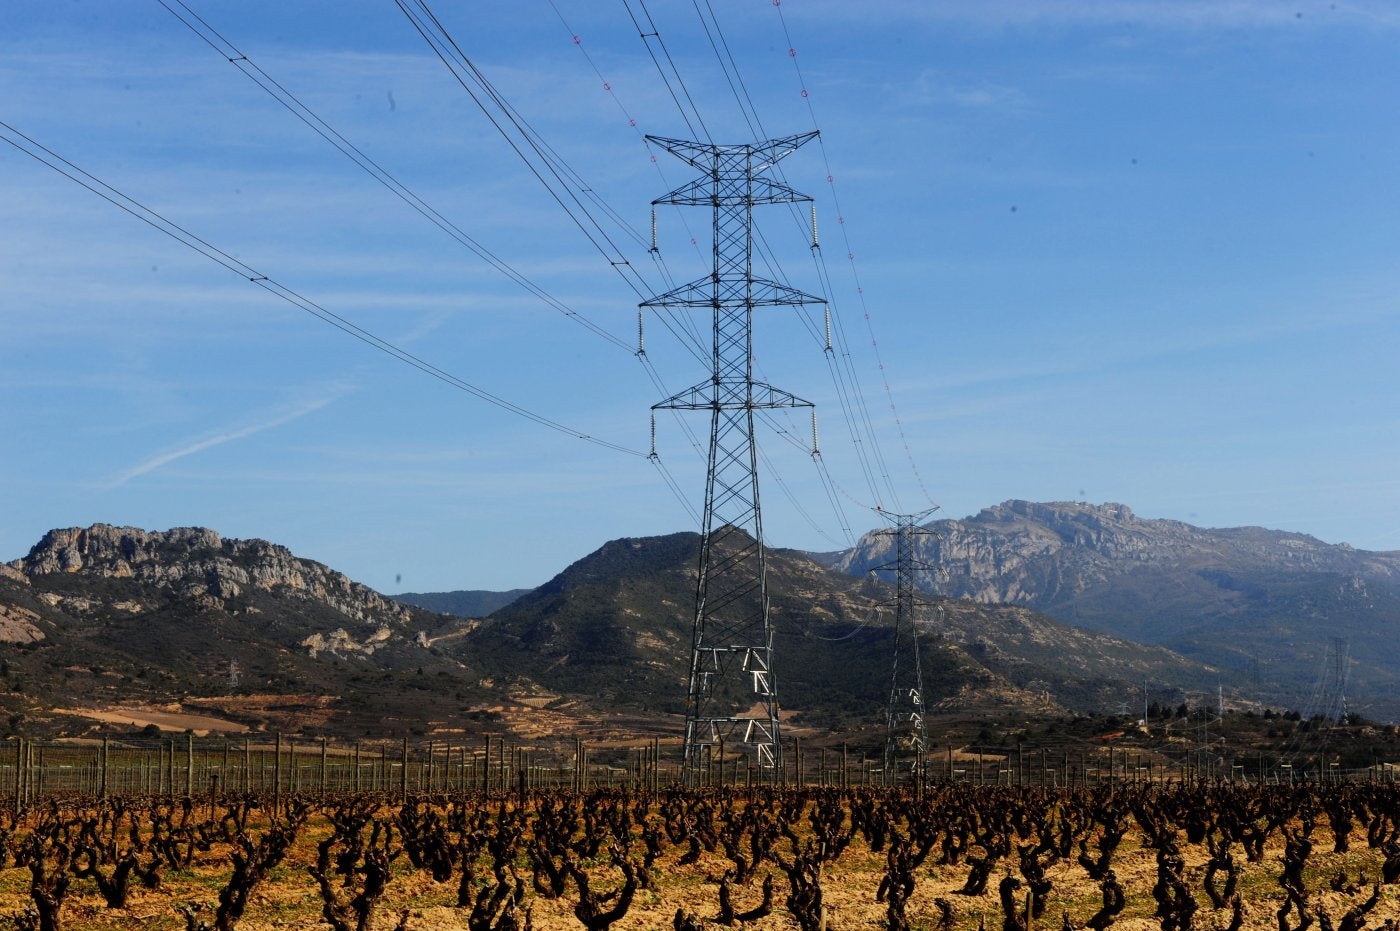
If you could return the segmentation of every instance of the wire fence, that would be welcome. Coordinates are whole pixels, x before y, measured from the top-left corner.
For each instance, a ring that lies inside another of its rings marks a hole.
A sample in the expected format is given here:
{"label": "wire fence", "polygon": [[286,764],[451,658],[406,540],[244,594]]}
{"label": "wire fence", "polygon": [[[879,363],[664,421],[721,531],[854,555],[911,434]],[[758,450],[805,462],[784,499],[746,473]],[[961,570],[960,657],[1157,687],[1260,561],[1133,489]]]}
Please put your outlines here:
{"label": "wire fence", "polygon": [[1394,763],[1346,769],[1322,756],[1294,760],[1197,754],[1170,761],[1151,753],[1110,747],[1076,754],[1021,747],[932,752],[904,758],[887,767],[881,754],[848,745],[813,747],[787,740],[780,767],[765,769],[720,744],[702,746],[690,767],[685,766],[679,742],[656,739],[590,744],[582,740],[548,746],[513,745],[495,735],[460,741],[347,741],[277,735],[240,738],[182,736],[160,739],[41,740],[11,737],[0,749],[0,794],[19,808],[43,798],[136,796],[176,798],[216,793],[246,793],[265,797],[373,794],[402,799],[414,794],[471,792],[485,795],[602,788],[655,790],[682,785],[696,788],[755,785],[854,787],[952,783],[1026,785],[1060,788],[1089,787],[1110,782],[1159,783],[1207,781],[1282,782],[1396,781]]}

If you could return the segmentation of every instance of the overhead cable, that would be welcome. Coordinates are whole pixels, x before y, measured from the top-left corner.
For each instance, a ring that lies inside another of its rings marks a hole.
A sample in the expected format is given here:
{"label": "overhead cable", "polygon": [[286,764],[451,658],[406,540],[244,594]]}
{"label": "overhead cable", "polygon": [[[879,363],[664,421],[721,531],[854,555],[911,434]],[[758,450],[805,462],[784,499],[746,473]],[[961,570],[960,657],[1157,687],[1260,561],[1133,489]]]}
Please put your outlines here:
{"label": "overhead cable", "polygon": [[370,332],[271,278],[120,191],[39,143],[7,123],[0,121],[0,139],[151,227],[261,288],[356,339],[444,383],[497,407],[547,428],[620,453],[645,458],[647,454],[578,430],[503,398],[438,367]]}
{"label": "overhead cable", "polygon": [[291,113],[378,182],[449,236],[523,288],[583,327],[618,347],[630,351],[628,343],[556,298],[443,215],[313,111],[190,8],[183,0],[157,1],[196,35]]}
{"label": "overhead cable", "polygon": [[653,290],[620,251],[610,235],[582,202],[590,197],[591,191],[555,152],[551,151],[520,113],[516,111],[461,48],[424,0],[395,0],[396,4],[464,90],[526,166],[592,244],[618,273],[639,298],[645,299]]}
{"label": "overhead cable", "polygon": [[[898,499],[845,336],[840,315],[836,313],[836,359],[828,352],[833,384],[841,404],[843,416],[872,500],[897,504]],[[752,132],[761,137],[766,136],[766,128],[743,78],[722,26],[710,0],[692,0],[692,6],[743,118]],[[836,307],[824,253],[818,246],[814,236],[811,256],[830,308]],[[760,229],[756,234],[760,257],[780,280],[784,277],[777,258]],[[824,348],[831,349],[825,335],[829,328],[816,326],[807,307],[799,307],[798,312],[809,332]],[[805,222],[795,204],[789,209],[796,225],[805,230]],[[789,57],[796,63],[796,52],[785,30]],[[785,181],[782,166],[776,166],[775,175]],[[815,114],[809,102],[809,112],[815,129]],[[827,164],[827,181],[831,181],[830,168]],[[844,216],[837,221],[844,227]],[[823,144],[823,163],[826,158]]]}
{"label": "overhead cable", "polygon": [[[840,227],[850,266],[850,271],[866,327],[881,375],[882,383],[896,427],[910,467],[920,491],[932,506],[938,506],[927,489],[905,432],[889,382],[886,369],[871,322],[871,317],[855,260],[855,252],[850,243],[849,234],[840,205],[833,175],[824,145],[820,136],[818,142],[834,206],[838,213]],[[773,2],[803,98],[806,103],[814,126],[818,124],[814,106],[780,2]]]}

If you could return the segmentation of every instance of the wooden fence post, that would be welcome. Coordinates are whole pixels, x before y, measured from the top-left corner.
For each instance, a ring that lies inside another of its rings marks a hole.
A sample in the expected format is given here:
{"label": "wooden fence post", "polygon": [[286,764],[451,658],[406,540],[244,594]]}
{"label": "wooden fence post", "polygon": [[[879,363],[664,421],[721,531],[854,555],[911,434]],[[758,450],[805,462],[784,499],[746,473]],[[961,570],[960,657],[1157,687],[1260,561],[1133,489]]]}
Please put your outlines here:
{"label": "wooden fence post", "polygon": [[275,738],[275,751],[273,775],[273,816],[274,820],[280,817],[280,802],[281,798],[282,736],[278,731]]}

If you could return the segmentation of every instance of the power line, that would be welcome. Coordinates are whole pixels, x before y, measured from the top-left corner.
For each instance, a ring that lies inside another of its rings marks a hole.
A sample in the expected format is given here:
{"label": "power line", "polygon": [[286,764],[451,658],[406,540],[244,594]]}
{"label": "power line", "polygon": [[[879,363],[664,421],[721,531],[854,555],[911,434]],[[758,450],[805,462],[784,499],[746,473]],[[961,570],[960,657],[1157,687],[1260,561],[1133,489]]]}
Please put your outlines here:
{"label": "power line", "polygon": [[762,447],[756,446],[757,454],[767,473],[771,475],[786,499],[813,531],[833,545],[838,547],[842,544],[825,531],[816,521],[790,487]]}
{"label": "power line", "polygon": [[[577,323],[616,346],[632,352],[632,347],[602,327],[568,306],[497,256],[430,205],[314,112],[284,86],[269,75],[221,33],[196,13],[182,0],[174,0],[186,16],[162,0],[157,1],[218,54],[225,58],[287,110],[386,188],[447,234],[518,284]],[[690,502],[683,496],[666,466],[653,456],[654,464],[668,486],[698,525],[699,519]],[[670,393],[640,346],[634,354],[653,383],[665,394]],[[592,199],[637,240],[642,239],[616,212],[593,194]],[[698,441],[683,418],[676,416],[696,453],[703,458]],[[653,252],[661,272],[670,277],[658,255]],[[674,319],[662,323],[674,331]],[[692,334],[692,344],[699,346],[698,334]],[[576,172],[570,172],[575,181],[584,184]],[[545,147],[557,159],[553,148]]]}
{"label": "power line", "polygon": [[[410,0],[417,9],[409,9],[409,0],[394,0],[400,9],[484,115],[534,176],[609,264],[640,299],[652,290],[585,204],[585,200],[597,204],[610,217],[622,224],[620,217],[544,139],[489,80],[464,51],[423,0]],[[662,322],[699,361],[707,361],[704,348],[695,336],[680,334],[671,320],[663,318]],[[628,227],[629,236],[639,238]]]}
{"label": "power line", "polygon": [[[601,255],[640,298],[649,287],[582,201],[587,200],[599,205],[603,212],[638,238],[623,221],[543,139],[473,63],[424,0],[412,0],[415,9],[410,9],[408,0],[395,0],[398,7],[505,141]],[[686,340],[671,319],[663,315],[662,322],[697,359],[704,360],[703,348],[693,330]],[[650,457],[677,498],[694,519],[695,512],[662,462],[654,453]],[[665,387],[639,342],[636,356],[655,384]],[[699,442],[687,426],[682,426],[700,456]],[[495,111],[485,103],[487,99],[496,107]],[[507,128],[507,124],[516,131],[514,136]]]}
{"label": "power line", "polygon": [[640,299],[653,290],[626,258],[608,233],[582,201],[593,198],[592,191],[542,139],[469,58],[424,0],[395,0],[396,4],[464,90],[529,170],[581,231]]}
{"label": "power line", "polygon": [[181,10],[177,10],[166,0],[157,1],[197,36],[313,131],[395,195],[449,236],[523,288],[580,325],[621,349],[629,351],[631,347],[623,340],[559,300],[502,259],[439,212],[309,108],[295,95],[273,78],[181,0],[172,0]]}
{"label": "power line", "polygon": [[[425,202],[416,194],[311,110],[293,94],[254,63],[225,37],[199,16],[182,0],[174,0],[189,16],[182,15],[163,0],[157,0],[169,11],[201,39],[325,140],[440,229],[536,296],[578,323],[619,348],[632,351],[628,344],[559,300],[512,267]],[[644,356],[638,356],[655,381],[657,377]],[[617,213],[605,204],[610,216],[617,217]],[[697,334],[692,339],[694,346],[700,345]],[[670,329],[672,322],[662,321]],[[641,238],[633,231],[634,238]]]}
{"label": "power line", "polygon": [[[629,0],[623,0],[624,6],[650,55],[659,74],[689,131],[690,138],[703,138],[709,143],[713,140],[693,99],[644,1],[637,0],[650,28],[649,32],[644,30],[632,9]],[[681,91],[690,107],[689,112],[682,104],[666,73],[649,42],[649,38],[654,38],[662,51]],[[691,121],[692,114],[701,128],[698,133]]]}
{"label": "power line", "polygon": [[[700,19],[712,48],[720,59],[720,64],[741,111],[748,122],[748,114],[752,113],[751,131],[756,130],[755,135],[759,138],[767,137],[767,132],[747,88],[720,23],[709,0],[704,0],[705,9],[714,25],[715,32],[723,49],[722,57],[699,6],[698,0],[691,1]],[[727,59],[728,67],[724,67]]]}
{"label": "power line", "polygon": [[[843,414],[859,463],[874,502],[888,501],[898,507],[898,499],[845,336],[841,318],[836,314],[836,345],[840,347],[839,364],[831,368],[834,386],[842,404]],[[692,6],[743,118],[752,132],[761,138],[767,135],[765,128],[735,59],[717,15],[709,1],[692,0]],[[824,252],[818,246],[813,215],[812,258],[826,294],[834,294]],[[760,230],[755,238],[765,262],[782,278],[777,257]],[[813,335],[829,349],[830,338],[823,340],[812,321],[803,315],[804,309],[799,308],[799,313]],[[783,24],[789,57],[796,63],[796,51]],[[791,214],[799,228],[803,228],[803,219],[794,207]],[[808,108],[815,128],[815,113],[809,101]],[[780,179],[784,177],[779,166],[775,172]],[[827,164],[827,177],[830,182],[830,168]],[[804,86],[802,93],[804,98],[808,96]],[[844,227],[844,216],[838,220]],[[825,331],[831,332],[829,323]],[[824,145],[823,160],[826,164]]]}
{"label": "power line", "polygon": [[438,367],[370,332],[302,295],[203,239],[98,178],[6,123],[0,120],[1,138],[22,153],[43,164],[156,230],[259,287],[354,338],[448,385],[541,426],[620,453],[645,458],[645,453],[590,435],[503,398]]}
{"label": "power line", "polygon": [[[832,367],[833,383],[842,402],[843,412],[860,465],[873,498],[877,503],[885,499],[898,507],[898,499],[850,350],[842,318],[838,312],[835,322],[836,345],[840,348],[838,364]],[[700,0],[692,0],[692,5],[743,117],[752,130],[756,125],[758,133],[767,134],[740,72],[719,20],[709,0],[704,0],[705,10],[701,11]],[[872,329],[871,340],[895,422],[917,482],[927,495],[895,405]],[[797,59],[797,52],[784,19],[782,23],[787,53],[797,72],[802,93],[815,128],[816,117]],[[818,246],[814,219],[812,257],[826,294],[834,295],[824,253]],[[833,186],[833,198],[854,275],[854,255]],[[766,262],[775,265],[776,259],[760,234],[759,239]],[[819,138],[828,184],[833,180],[823,142]],[[857,279],[857,288],[868,330],[870,315],[864,304],[863,289]],[[801,227],[804,220],[793,210],[794,221]],[[807,319],[809,332],[816,333],[815,325]]]}
{"label": "power line", "polygon": [[[570,186],[575,184],[586,199],[596,204],[635,239],[642,240],[601,197],[562,158],[486,78],[480,70],[465,54],[425,2],[417,1],[423,17],[407,8],[402,0],[396,0],[398,6],[488,119],[551,195],[600,252],[638,294],[637,285],[623,272],[623,268],[636,272],[619,250],[617,261],[588,231],[585,224],[551,185],[547,176],[559,181],[591,225],[601,232],[601,226],[588,212]],[[707,362],[698,332],[687,319],[666,308],[658,316],[662,323],[698,361]],[[635,355],[651,380],[666,394],[670,393],[642,347],[639,327],[639,342]],[[521,147],[482,100],[483,96],[491,100],[526,142],[525,148]],[[703,457],[699,442],[689,427],[677,416],[697,456]],[[658,268],[669,281],[670,273],[654,248],[651,252]],[[540,170],[526,152],[526,147],[540,158],[546,171]],[[585,51],[585,56],[611,94],[611,88]],[[619,107],[635,130],[636,124],[619,102]],[[582,50],[581,38],[571,32],[574,42]],[[466,68],[470,81],[457,69],[459,64]],[[569,27],[555,6],[556,16]],[[470,85],[474,85],[483,92],[479,96]],[[693,508],[682,499],[687,509],[693,513]]]}
{"label": "power line", "polygon": [[[603,89],[609,96],[648,155],[650,162],[665,186],[669,187],[665,172],[637,120],[623,103],[613,82],[605,76],[591,54],[581,35],[575,32],[554,1],[548,0],[551,8],[569,36],[570,41],[583,57]],[[655,247],[655,217],[653,213],[653,235],[649,252],[655,265],[666,281],[668,288],[674,287],[675,281],[660,250]],[[686,315],[670,316],[670,322],[685,329],[695,346],[703,349],[703,342],[690,317]],[[699,256],[698,238],[690,229],[688,219],[683,211],[676,211]]]}
{"label": "power line", "polygon": [[[918,487],[930,504],[937,507],[924,482],[902,424],[874,333],[864,291],[855,262],[855,253],[850,243],[849,234],[837,194],[834,178],[824,145],[819,137],[818,143],[832,197],[832,202],[837,211],[843,239],[858,300],[876,358],[884,388],[901,442]],[[815,109],[780,2],[774,4],[788,50],[788,55],[797,76],[802,98],[806,103],[814,126],[818,125]]]}
{"label": "power line", "polygon": [[[677,82],[682,85],[684,96],[694,110],[697,122],[701,122],[698,109],[688,91],[683,84],[683,78],[660,37],[660,33],[643,2],[641,6],[652,32],[645,32],[629,4],[628,12],[641,37],[662,80],[666,85],[683,118],[692,129],[689,119],[690,115],[680,101],[680,97],[672,86],[666,69],[662,67],[648,39],[656,39],[658,45],[662,47]],[[549,0],[551,8],[568,33],[572,43],[580,52],[605,91],[612,99],[633,131],[641,134],[642,130],[637,127],[637,122],[619,98],[614,86],[601,71],[587,49],[581,36],[573,30],[553,0]],[[840,546],[812,517],[795,496],[790,488],[765,454],[760,451],[759,455],[763,458],[765,465],[774,476],[780,488],[798,513],[804,518],[814,531],[834,544]],[[705,453],[700,449],[698,441],[685,419],[679,416],[678,411],[672,410],[672,414],[686,435],[694,451],[703,458]],[[791,433],[773,423],[774,428],[783,436],[793,442],[808,453],[813,452],[794,439]],[[663,323],[668,316],[675,320],[674,311],[669,307],[664,306],[651,308],[663,317]],[[656,249],[653,241],[652,253],[656,258],[658,264],[664,266],[664,261],[661,257],[660,250]],[[686,221],[684,212],[679,213],[693,244],[696,238],[690,233],[689,225]],[[649,366],[648,373],[659,386],[660,380],[654,369]],[[689,315],[679,315],[679,320],[694,328]],[[664,174],[654,156],[651,161],[665,181]],[[660,457],[656,455],[654,440],[652,458],[660,467]],[[850,533],[843,520],[842,526],[849,540]],[[810,330],[811,324],[805,317],[799,316],[800,320],[807,322]],[[735,87],[734,79],[730,78],[730,86]],[[639,352],[639,357],[644,358],[644,352]],[[716,32],[722,35],[716,23]],[[647,141],[648,151],[651,143]],[[654,432],[654,413],[653,415],[653,434]],[[750,130],[754,124],[750,121]],[[739,93],[736,89],[736,100]],[[679,498],[679,490],[676,486],[677,493]],[[672,394],[668,390],[665,395]],[[730,60],[732,64],[732,54]]]}
{"label": "power line", "polygon": [[[751,131],[763,126],[714,11],[707,1],[710,19],[714,20],[713,29],[698,5],[694,7],[741,112]],[[643,29],[629,3],[623,0],[661,79],[687,126],[691,126],[690,111],[682,103],[667,73],[648,40],[654,38],[664,51],[671,71],[699,121],[698,109],[684,86],[684,80],[661,39],[659,30],[647,11],[647,20],[650,32]],[[832,378],[857,455],[873,497],[878,501],[884,497],[876,491],[873,471],[870,467],[860,436],[860,418],[851,415],[856,405],[851,401],[839,365],[831,368]],[[819,453],[808,449],[826,494],[846,538],[854,542],[847,518],[833,490],[835,486]],[[755,230],[755,241],[765,262],[779,280],[783,277],[774,253],[760,230]],[[798,319],[803,321],[820,346],[824,343],[814,324],[799,305]],[[829,279],[821,255],[814,242],[814,260],[829,294]],[[791,440],[791,434],[778,428],[780,433]],[[782,178],[781,166],[775,166],[775,172]],[[875,445],[875,437],[870,433],[871,444]]]}

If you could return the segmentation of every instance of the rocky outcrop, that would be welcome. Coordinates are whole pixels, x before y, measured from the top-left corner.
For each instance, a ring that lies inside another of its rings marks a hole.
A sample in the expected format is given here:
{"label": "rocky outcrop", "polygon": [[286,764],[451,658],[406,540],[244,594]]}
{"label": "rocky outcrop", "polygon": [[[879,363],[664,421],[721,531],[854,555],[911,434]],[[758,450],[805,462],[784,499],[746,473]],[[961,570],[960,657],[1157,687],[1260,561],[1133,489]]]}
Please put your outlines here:
{"label": "rocky outcrop", "polygon": [[379,627],[363,641],[357,640],[343,628],[339,628],[327,634],[321,633],[313,634],[302,641],[301,645],[306,648],[313,659],[322,653],[328,653],[337,657],[360,655],[368,656],[392,638],[392,631],[386,627]]}
{"label": "rocky outcrop", "polygon": [[[1369,553],[1344,545],[1331,545],[1306,535],[1254,528],[1206,529],[1173,520],[1139,518],[1127,505],[1071,502],[1039,503],[1015,500],[985,509],[971,518],[930,522],[915,542],[918,560],[936,569],[921,576],[922,587],[943,595],[982,602],[1024,604],[1047,610],[1109,581],[1142,568],[1190,572],[1238,568],[1300,572],[1335,572],[1400,581],[1400,553]],[[894,562],[892,534],[873,531],[832,561],[836,568],[858,576]]]}
{"label": "rocky outcrop", "polygon": [[[1400,661],[1392,643],[1400,616],[1400,552],[1369,552],[1299,534],[1254,527],[1209,529],[1171,520],[1141,518],[1122,504],[1008,501],[965,519],[931,521],[914,543],[916,559],[930,569],[916,573],[916,583],[926,591],[951,598],[1024,606],[1076,626],[1170,649],[1227,670],[1226,682],[1268,692],[1275,703],[1302,708],[1319,687],[1318,668],[1340,640],[1348,653],[1348,707],[1387,720],[1400,714]],[[851,550],[823,557],[826,563],[855,575],[877,571],[894,561],[892,535],[869,533]]]}
{"label": "rocky outcrop", "polygon": [[239,724],[357,735],[395,732],[411,720],[425,727],[462,726],[470,709],[492,697],[474,684],[481,676],[471,657],[452,655],[462,636],[449,619],[390,600],[323,565],[265,541],[229,539],[201,527],[156,531],[100,524],[47,532],[24,558],[6,564],[0,582],[0,722],[22,720],[35,733],[85,733],[94,720],[116,729],[156,725],[199,729],[205,726],[171,716],[137,724],[119,708],[190,704],[192,695],[219,701],[220,712]]}
{"label": "rocky outcrop", "polygon": [[38,625],[40,619],[37,614],[19,606],[0,603],[0,643],[34,643],[44,639],[45,635]]}
{"label": "rocky outcrop", "polygon": [[[327,605],[358,623],[407,622],[409,609],[314,561],[295,557],[287,548],[260,540],[225,539],[212,530],[201,528],[176,528],[162,532],[97,524],[90,527],[50,530],[25,558],[11,562],[7,568],[28,578],[57,573],[79,573],[103,578],[128,579],[177,594],[204,607],[215,607],[238,614],[240,598],[249,587]],[[93,607],[75,602],[63,606],[82,614]]]}

